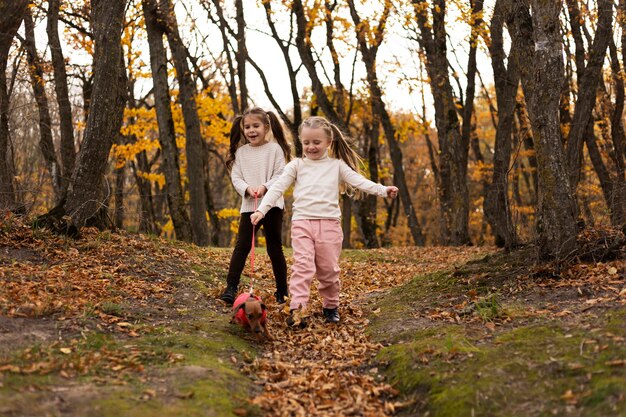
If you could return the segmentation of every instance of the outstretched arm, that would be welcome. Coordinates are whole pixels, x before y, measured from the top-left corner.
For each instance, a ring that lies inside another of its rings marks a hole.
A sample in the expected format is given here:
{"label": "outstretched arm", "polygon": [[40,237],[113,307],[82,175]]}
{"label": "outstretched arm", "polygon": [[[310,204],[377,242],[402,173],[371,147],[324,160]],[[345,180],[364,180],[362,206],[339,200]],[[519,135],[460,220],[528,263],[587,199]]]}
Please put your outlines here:
{"label": "outstretched arm", "polygon": [[398,188],[394,186],[387,187],[369,180],[349,167],[345,162],[341,161],[339,171],[341,180],[350,185],[364,192],[382,197],[389,197],[394,198],[397,196]]}

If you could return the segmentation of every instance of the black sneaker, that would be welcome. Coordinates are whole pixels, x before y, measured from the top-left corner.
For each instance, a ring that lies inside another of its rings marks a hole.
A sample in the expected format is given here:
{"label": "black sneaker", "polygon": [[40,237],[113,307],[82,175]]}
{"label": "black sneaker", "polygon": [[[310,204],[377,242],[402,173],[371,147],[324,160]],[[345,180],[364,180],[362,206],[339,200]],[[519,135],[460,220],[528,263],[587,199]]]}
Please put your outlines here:
{"label": "black sneaker", "polygon": [[333,323],[338,323],[340,320],[340,316],[338,312],[338,308],[323,308],[323,314],[325,318],[326,322]]}
{"label": "black sneaker", "polygon": [[280,304],[284,304],[286,301],[286,299],[284,298],[288,297],[288,294],[278,293],[280,292],[276,292],[274,293],[277,303]]}
{"label": "black sneaker", "polygon": [[226,288],[219,298],[222,301],[231,306],[232,306],[236,297],[237,293],[237,288],[235,287],[227,286]]}
{"label": "black sneaker", "polygon": [[[293,327],[296,325],[296,321],[294,318],[294,313],[295,309],[290,309],[290,314],[286,321],[286,322],[289,327]],[[307,326],[307,322],[305,317],[301,317],[300,320],[299,326],[300,328],[304,328]]]}

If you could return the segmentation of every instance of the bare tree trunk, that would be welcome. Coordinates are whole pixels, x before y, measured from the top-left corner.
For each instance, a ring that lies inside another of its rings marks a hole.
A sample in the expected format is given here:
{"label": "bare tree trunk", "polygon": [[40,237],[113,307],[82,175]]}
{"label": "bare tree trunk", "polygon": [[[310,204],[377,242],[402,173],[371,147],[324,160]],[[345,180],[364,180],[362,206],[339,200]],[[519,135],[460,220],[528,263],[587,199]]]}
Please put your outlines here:
{"label": "bare tree trunk", "polygon": [[127,82],[121,46],[121,36],[126,0],[92,0],[92,20],[95,47],[94,52],[94,78],[92,99],[83,141],[74,173],[68,189],[67,200],[64,205],[64,210],[71,218],[71,226],[62,222],[62,227],[70,227],[66,232],[74,235],[84,225],[87,219],[95,215],[101,209],[102,187],[103,179],[106,170],[108,157],[112,144],[119,134],[127,92],[126,84]]}
{"label": "bare tree trunk", "polygon": [[61,191],[65,194],[74,169],[76,156],[76,151],[75,147],[71,104],[69,98],[69,93],[65,61],[59,37],[58,28],[58,17],[61,0],[49,0],[49,6],[47,18],[47,30],[54,74],[54,82],[57,102],[59,107],[61,143],[60,148],[61,162],[63,170],[61,180]]}
{"label": "bare tree trunk", "polygon": [[357,30],[357,39],[367,74],[367,79],[370,89],[372,110],[373,116],[379,120],[382,125],[389,148],[394,169],[394,183],[399,189],[399,194],[413,239],[415,245],[424,246],[425,240],[416,215],[404,173],[403,156],[397,139],[395,130],[382,98],[382,92],[378,82],[376,70],[376,56],[384,35],[384,30],[390,7],[390,3],[385,3],[385,7],[377,29],[375,39],[372,45],[368,45],[365,32],[362,27],[360,18],[357,13],[353,0],[348,0],[352,18]]}
{"label": "bare tree trunk", "polygon": [[124,164],[120,167],[115,167],[115,186],[114,199],[115,203],[114,216],[114,224],[117,229],[124,229],[124,220],[125,216],[124,203],[124,192],[125,174],[126,168]]}
{"label": "bare tree trunk", "polygon": [[192,242],[192,235],[191,226],[185,204],[184,194],[182,189],[180,172],[179,153],[176,143],[174,124],[171,108],[171,102],[167,74],[167,58],[163,40],[165,29],[158,20],[156,0],[142,0],[150,53],[150,57],[157,122],[159,127],[159,142],[161,146],[166,187],[167,202],[175,233],[177,239],[188,242]]}
{"label": "bare tree trunk", "polygon": [[180,36],[176,18],[171,0],[160,0],[160,8],[161,18],[165,23],[167,36],[173,58],[180,90],[180,99],[185,123],[186,139],[187,170],[189,185],[192,233],[194,243],[200,246],[206,246],[209,242],[209,230],[206,218],[206,198],[204,190],[204,177],[202,155],[202,138],[196,100],[196,87],[192,79],[187,60],[187,52]]}
{"label": "bare tree trunk", "polygon": [[567,157],[569,172],[570,187],[574,193],[579,181],[582,157],[583,137],[587,130],[587,126],[591,121],[592,112],[596,101],[596,92],[601,79],[601,73],[606,53],[612,33],[613,0],[598,0],[598,19],[595,37],[589,51],[589,59],[586,66],[582,67],[584,63],[584,48],[581,44],[583,39],[579,36],[580,28],[580,14],[576,0],[567,0],[574,39],[576,43],[576,56],[578,79],[578,96],[568,138],[567,149]]}
{"label": "bare tree trunk", "polygon": [[15,209],[17,201],[15,194],[13,164],[9,160],[9,98],[7,88],[6,72],[9,52],[14,38],[24,17],[29,1],[25,0],[17,0],[13,1],[0,3],[0,210]]}
{"label": "bare tree trunk", "polygon": [[427,17],[428,2],[415,0],[414,4],[417,22],[421,35],[419,42],[426,55],[426,69],[429,76],[432,95],[434,100],[435,116],[439,145],[440,205],[443,219],[442,226],[442,239],[445,244],[462,245],[470,243],[468,227],[469,217],[469,194],[467,184],[467,165],[469,144],[461,135],[456,105],[448,73],[448,67],[445,24],[445,0],[435,0],[432,11],[432,26]]}
{"label": "bare tree trunk", "polygon": [[237,34],[236,38],[237,42],[237,50],[236,54],[237,66],[237,72],[239,81],[240,99],[240,108],[244,111],[248,106],[248,92],[246,78],[246,69],[247,51],[245,39],[245,23],[243,5],[242,0],[235,0],[236,17],[237,27]]}
{"label": "bare tree trunk", "polygon": [[[355,202],[358,222],[367,248],[378,248],[380,246],[376,232],[377,202],[376,196],[367,195]],[[370,179],[375,182],[379,182],[378,167],[378,143],[380,126],[378,122],[374,121],[372,125],[367,127],[365,131],[366,153],[368,157],[368,163]]]}
{"label": "bare tree trunk", "polygon": [[47,97],[44,85],[43,70],[41,63],[37,54],[33,20],[30,8],[28,8],[24,17],[25,35],[24,46],[27,52],[27,57],[31,82],[38,110],[39,118],[39,129],[40,137],[39,146],[43,156],[45,163],[50,175],[54,194],[54,204],[57,204],[61,198],[61,168],[58,162],[53,142],[50,111]]}
{"label": "bare tree trunk", "polygon": [[299,158],[302,154],[302,146],[298,138],[298,128],[303,119],[302,112],[302,107],[300,101],[300,97],[296,80],[297,73],[290,55],[289,51],[293,36],[293,31],[290,31],[290,36],[285,42],[280,38],[275,24],[272,18],[271,2],[262,2],[266,12],[266,18],[272,32],[272,36],[275,40],[281,51],[286,65],[290,83],[290,88],[293,105],[293,122],[268,93],[268,96],[279,113],[282,119],[289,128],[292,135],[296,153]]}
{"label": "bare tree trunk", "polygon": [[563,80],[562,41],[559,22],[560,3],[532,0],[532,17],[526,5],[514,2],[513,43],[520,45],[520,67],[522,84],[528,104],[528,110],[535,140],[535,146],[538,165],[538,202],[537,225],[539,252],[540,257],[561,259],[573,252],[577,248],[576,235],[576,204],[570,187],[564,149],[561,140],[559,121],[559,112],[560,90]]}
{"label": "bare tree trunk", "polygon": [[616,166],[616,180],[614,183],[615,188],[614,192],[616,196],[614,205],[611,209],[613,225],[619,227],[626,223],[626,178],[625,176],[626,140],[622,118],[624,109],[625,93],[624,81],[621,75],[622,69],[617,54],[617,48],[612,38],[609,47],[611,60],[612,76],[614,84],[615,94],[615,103],[610,116],[611,122],[611,137],[613,144],[614,152],[612,153],[614,162]]}
{"label": "bare tree trunk", "polygon": [[139,231],[145,233],[157,235],[160,235],[160,228],[157,223],[154,205],[151,182],[140,174],[144,173],[148,173],[152,170],[145,151],[143,151],[136,155],[136,165],[133,161],[132,166],[140,198],[140,204],[141,210],[139,226]]}
{"label": "bare tree trunk", "polygon": [[351,248],[351,230],[352,208],[352,200],[348,195],[344,194],[341,197],[342,210],[341,208],[342,216],[342,227],[343,235],[342,248]]}
{"label": "bare tree trunk", "polygon": [[498,0],[495,5],[493,17],[491,23],[491,39],[490,52],[492,60],[498,110],[498,124],[496,131],[494,162],[492,181],[488,188],[484,204],[484,212],[494,234],[496,245],[510,249],[517,245],[517,239],[515,229],[512,222],[508,193],[508,172],[510,160],[513,122],[519,78],[517,46],[515,44],[511,47],[508,58],[508,68],[504,65],[505,54],[503,46],[503,27],[505,22],[511,18],[509,0]]}
{"label": "bare tree trunk", "polygon": [[347,133],[349,130],[345,122],[335,110],[326,92],[317,72],[315,59],[314,59],[311,47],[310,32],[311,25],[306,18],[302,0],[294,0],[292,4],[292,9],[296,17],[297,27],[296,45],[303,65],[306,68],[312,83],[312,90],[315,95],[317,104],[326,117],[341,130]]}

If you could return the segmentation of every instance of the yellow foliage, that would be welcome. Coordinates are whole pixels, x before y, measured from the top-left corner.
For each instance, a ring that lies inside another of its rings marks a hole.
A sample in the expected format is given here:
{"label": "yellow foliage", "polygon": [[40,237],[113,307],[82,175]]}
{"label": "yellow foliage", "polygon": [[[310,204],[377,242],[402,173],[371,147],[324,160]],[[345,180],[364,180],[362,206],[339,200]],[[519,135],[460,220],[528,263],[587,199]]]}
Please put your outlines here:
{"label": "yellow foliage", "polygon": [[161,236],[164,237],[172,239],[174,238],[174,229],[172,219],[171,221],[171,217],[166,224],[162,226],[161,232]]}
{"label": "yellow foliage", "polygon": [[217,212],[217,215],[219,219],[224,219],[233,217],[235,218],[239,218],[240,214],[239,209],[235,208],[224,208]]}

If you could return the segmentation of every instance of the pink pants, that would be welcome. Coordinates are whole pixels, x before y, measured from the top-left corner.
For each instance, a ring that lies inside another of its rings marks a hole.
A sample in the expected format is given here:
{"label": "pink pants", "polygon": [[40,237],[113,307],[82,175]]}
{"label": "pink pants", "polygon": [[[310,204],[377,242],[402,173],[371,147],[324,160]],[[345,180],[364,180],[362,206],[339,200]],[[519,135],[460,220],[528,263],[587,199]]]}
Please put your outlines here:
{"label": "pink pants", "polygon": [[301,304],[303,308],[308,304],[313,276],[316,275],[319,282],[318,288],[323,301],[323,308],[336,308],[339,304],[340,281],[339,277],[340,269],[338,264],[343,238],[343,233],[339,219],[315,219],[313,220],[296,220],[292,222],[291,235],[292,239],[293,257],[292,273],[289,285],[289,291],[291,296],[290,309],[297,309]]}

